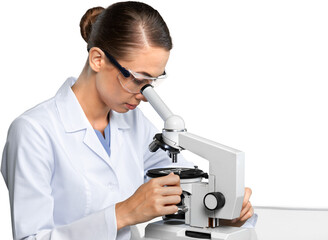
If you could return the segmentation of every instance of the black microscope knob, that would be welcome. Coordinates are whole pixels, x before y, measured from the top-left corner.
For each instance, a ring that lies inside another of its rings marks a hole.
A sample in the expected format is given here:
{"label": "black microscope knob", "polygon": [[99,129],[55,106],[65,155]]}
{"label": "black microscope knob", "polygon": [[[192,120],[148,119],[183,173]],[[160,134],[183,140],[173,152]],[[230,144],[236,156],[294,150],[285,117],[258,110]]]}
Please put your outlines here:
{"label": "black microscope knob", "polygon": [[225,205],[225,198],[223,194],[219,192],[210,192],[212,193],[207,193],[204,197],[203,201],[204,205],[207,209],[212,211],[220,209]]}

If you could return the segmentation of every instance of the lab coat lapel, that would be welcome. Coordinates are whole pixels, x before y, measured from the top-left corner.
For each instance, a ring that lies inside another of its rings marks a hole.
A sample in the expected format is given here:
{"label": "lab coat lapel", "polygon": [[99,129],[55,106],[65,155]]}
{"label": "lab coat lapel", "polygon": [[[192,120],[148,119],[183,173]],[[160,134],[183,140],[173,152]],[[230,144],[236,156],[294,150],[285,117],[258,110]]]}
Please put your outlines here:
{"label": "lab coat lapel", "polygon": [[88,147],[111,167],[112,167],[110,161],[109,162],[109,157],[106,151],[102,145],[93,129],[87,128],[86,131],[83,141]]}
{"label": "lab coat lapel", "polygon": [[86,133],[83,142],[100,157],[101,157],[114,171],[121,156],[120,152],[124,146],[123,147],[124,141],[124,137],[125,131],[130,129],[130,127],[127,123],[124,118],[124,114],[115,112],[116,111],[111,111],[109,120],[110,124],[110,145],[111,152],[110,156],[109,156],[99,140],[96,134],[93,129],[86,128]]}
{"label": "lab coat lapel", "polygon": [[85,131],[84,139],[81,139],[81,143],[83,142],[91,151],[97,155],[103,160],[111,167],[108,154],[102,145],[93,129],[77,99],[71,88],[71,86],[75,83],[76,79],[72,78],[69,78],[58,91],[56,95],[56,103],[59,114],[66,132],[66,133],[71,134],[81,131]]}
{"label": "lab coat lapel", "polygon": [[125,131],[130,129],[130,127],[126,122],[124,118],[124,114],[115,112],[116,111],[111,111],[110,114],[110,133],[111,137],[110,142],[111,145],[110,150],[111,148],[110,163],[114,170],[116,169],[118,162],[122,157],[121,150],[122,152],[124,141],[124,137]]}

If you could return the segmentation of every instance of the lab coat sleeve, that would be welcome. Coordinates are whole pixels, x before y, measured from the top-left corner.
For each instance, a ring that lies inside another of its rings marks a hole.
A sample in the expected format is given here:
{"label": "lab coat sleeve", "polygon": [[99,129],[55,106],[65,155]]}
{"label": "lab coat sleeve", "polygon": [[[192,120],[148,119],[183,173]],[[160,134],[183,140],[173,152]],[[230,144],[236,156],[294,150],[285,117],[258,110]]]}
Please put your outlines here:
{"label": "lab coat sleeve", "polygon": [[242,226],[244,228],[255,228],[257,222],[258,216],[255,212],[252,217],[247,220]]}
{"label": "lab coat sleeve", "polygon": [[37,123],[25,116],[21,116],[13,122],[8,132],[8,136],[3,155],[1,170],[9,191],[11,209],[12,225],[14,240],[25,239],[31,240],[34,239],[71,240],[75,239],[82,240],[88,240],[92,239],[103,240],[116,239],[117,230],[115,212],[115,205],[77,220],[67,225],[60,226],[56,226],[53,219],[54,202],[51,185],[52,175],[55,170],[55,162],[52,145],[51,138],[45,129]]}

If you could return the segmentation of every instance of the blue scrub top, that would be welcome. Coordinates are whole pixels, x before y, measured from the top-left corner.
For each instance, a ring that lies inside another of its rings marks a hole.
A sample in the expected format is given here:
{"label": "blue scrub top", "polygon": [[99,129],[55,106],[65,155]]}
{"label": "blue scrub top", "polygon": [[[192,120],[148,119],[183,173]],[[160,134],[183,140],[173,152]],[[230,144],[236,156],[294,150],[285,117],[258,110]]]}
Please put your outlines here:
{"label": "blue scrub top", "polygon": [[106,136],[103,136],[103,134],[99,131],[95,129],[94,130],[96,133],[98,137],[98,138],[105,149],[108,155],[110,156],[110,123],[108,123],[108,124],[104,130],[104,134]]}

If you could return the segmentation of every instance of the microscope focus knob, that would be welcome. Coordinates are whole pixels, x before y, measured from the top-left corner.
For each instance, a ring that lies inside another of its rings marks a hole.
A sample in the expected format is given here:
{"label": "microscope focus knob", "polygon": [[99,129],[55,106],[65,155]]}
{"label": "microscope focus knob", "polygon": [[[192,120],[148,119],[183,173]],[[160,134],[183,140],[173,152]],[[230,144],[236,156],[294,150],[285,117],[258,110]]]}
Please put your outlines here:
{"label": "microscope focus knob", "polygon": [[215,210],[221,209],[225,204],[225,198],[223,194],[219,192],[213,192],[211,193],[207,193],[204,197],[203,201],[204,205],[207,209],[212,211]]}

